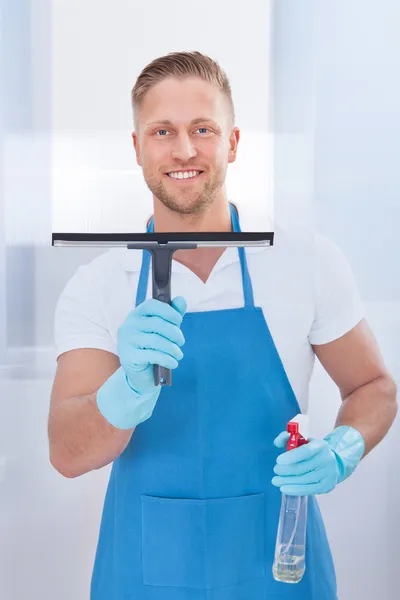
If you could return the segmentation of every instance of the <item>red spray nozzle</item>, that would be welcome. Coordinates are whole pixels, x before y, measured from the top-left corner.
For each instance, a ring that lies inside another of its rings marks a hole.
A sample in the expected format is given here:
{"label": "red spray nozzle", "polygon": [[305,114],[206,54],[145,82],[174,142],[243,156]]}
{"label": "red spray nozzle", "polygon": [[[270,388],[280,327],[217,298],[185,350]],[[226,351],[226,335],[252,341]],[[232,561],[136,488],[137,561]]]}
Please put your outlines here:
{"label": "red spray nozzle", "polygon": [[288,451],[301,446],[308,443],[308,440],[303,437],[299,432],[299,422],[290,421],[287,426],[287,430],[290,435],[287,446]]}

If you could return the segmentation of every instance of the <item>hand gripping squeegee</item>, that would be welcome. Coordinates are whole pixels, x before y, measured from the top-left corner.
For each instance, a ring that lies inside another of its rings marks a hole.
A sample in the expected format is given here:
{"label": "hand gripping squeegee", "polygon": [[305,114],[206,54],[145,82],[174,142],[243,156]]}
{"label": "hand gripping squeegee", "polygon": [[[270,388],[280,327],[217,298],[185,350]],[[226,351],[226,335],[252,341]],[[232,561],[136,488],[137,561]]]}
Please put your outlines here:
{"label": "hand gripping squeegee", "polygon": [[[152,298],[171,304],[171,270],[173,253],[180,249],[195,249],[199,247],[225,247],[234,246],[238,247],[253,246],[273,246],[274,232],[213,232],[157,233],[159,232],[147,233],[52,233],[52,245],[59,247],[71,246],[112,247],[124,246],[129,249],[135,249],[148,250],[152,257]],[[155,385],[172,385],[171,370],[154,364],[154,375]]]}
{"label": "hand gripping squeegee", "polygon": [[[144,249],[150,251],[152,256],[152,297],[160,301],[171,304],[171,280],[172,260],[173,254],[176,250],[183,249],[197,249],[197,244],[186,242],[188,243],[169,242],[162,244],[155,242],[142,242],[138,243],[127,244],[128,249]],[[172,381],[172,377],[171,370],[154,364],[154,375],[155,385],[171,385]]]}

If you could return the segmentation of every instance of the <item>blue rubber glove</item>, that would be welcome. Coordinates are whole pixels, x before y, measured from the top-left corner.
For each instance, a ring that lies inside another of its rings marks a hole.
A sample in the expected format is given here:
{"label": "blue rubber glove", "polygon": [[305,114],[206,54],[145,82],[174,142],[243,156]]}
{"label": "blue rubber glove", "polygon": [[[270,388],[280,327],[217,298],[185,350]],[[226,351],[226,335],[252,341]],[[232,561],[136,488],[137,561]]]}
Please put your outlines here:
{"label": "blue rubber glove", "polygon": [[[278,456],[274,470],[276,476],[272,480],[272,484],[280,488],[281,492],[287,495],[298,496],[304,496],[329,493],[341,482],[351,475],[359,463],[365,451],[364,439],[359,431],[349,426],[340,426],[322,440],[313,439],[307,444],[283,453]],[[285,448],[290,435],[286,432],[282,432],[274,441],[274,445],[279,448]]]}
{"label": "blue rubber glove", "polygon": [[155,386],[153,365],[157,364],[168,369],[175,369],[184,355],[180,348],[185,342],[180,326],[187,307],[184,297],[176,297],[170,305],[155,299],[148,299],[130,312],[118,332],[118,353],[121,366],[103,385],[98,391],[96,398],[98,409],[107,421],[115,427],[122,429],[130,429],[149,418],[152,414],[161,390],[161,385]]}

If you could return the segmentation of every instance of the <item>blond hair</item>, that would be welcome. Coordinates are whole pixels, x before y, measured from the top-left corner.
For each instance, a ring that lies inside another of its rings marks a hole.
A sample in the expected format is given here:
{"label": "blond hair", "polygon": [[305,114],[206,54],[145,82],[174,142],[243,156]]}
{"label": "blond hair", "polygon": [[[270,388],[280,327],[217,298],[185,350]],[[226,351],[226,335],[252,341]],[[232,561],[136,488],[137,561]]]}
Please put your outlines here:
{"label": "blond hair", "polygon": [[155,59],[145,67],[137,79],[131,93],[131,99],[135,123],[136,125],[136,116],[139,111],[146,93],[154,86],[158,83],[169,77],[174,77],[182,80],[188,77],[199,77],[212,84],[222,92],[228,101],[231,113],[231,124],[233,128],[235,118],[235,114],[230,83],[224,70],[220,67],[218,63],[209,57],[197,51],[191,52],[174,52]]}

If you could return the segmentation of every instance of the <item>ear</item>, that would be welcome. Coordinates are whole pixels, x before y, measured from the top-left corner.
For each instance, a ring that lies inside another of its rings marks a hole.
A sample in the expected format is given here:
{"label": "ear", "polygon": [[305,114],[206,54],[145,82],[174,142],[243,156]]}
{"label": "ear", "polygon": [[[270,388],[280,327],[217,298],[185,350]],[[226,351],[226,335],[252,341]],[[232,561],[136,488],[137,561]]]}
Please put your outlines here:
{"label": "ear", "polygon": [[133,143],[136,155],[136,159],[139,166],[143,166],[141,164],[140,154],[138,137],[136,133],[134,131],[132,134]]}
{"label": "ear", "polygon": [[240,129],[236,127],[234,127],[230,136],[229,142],[229,146],[228,163],[232,163],[235,162],[237,154],[237,149],[240,138]]}

